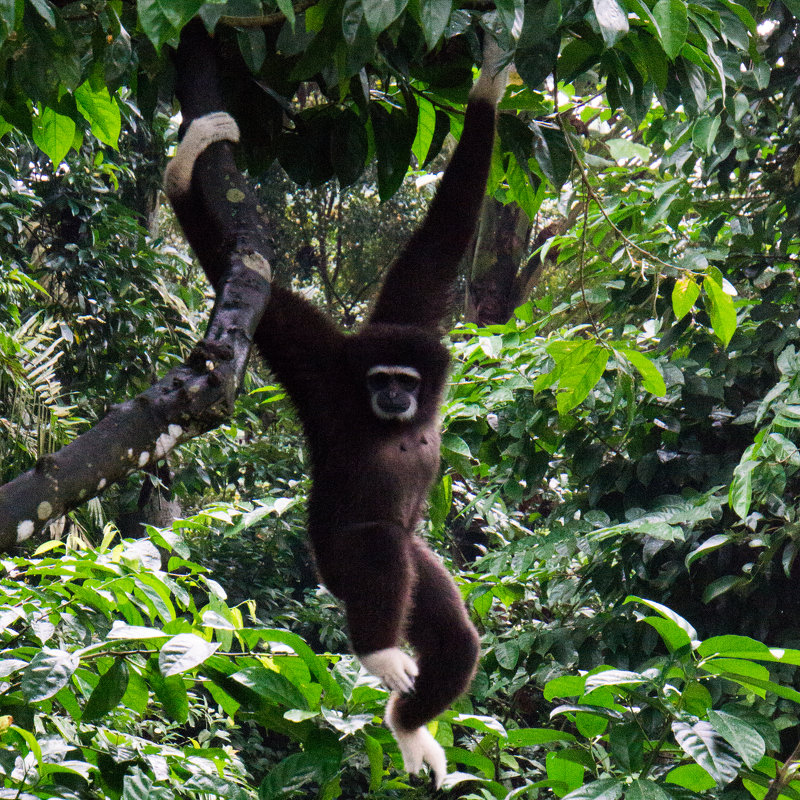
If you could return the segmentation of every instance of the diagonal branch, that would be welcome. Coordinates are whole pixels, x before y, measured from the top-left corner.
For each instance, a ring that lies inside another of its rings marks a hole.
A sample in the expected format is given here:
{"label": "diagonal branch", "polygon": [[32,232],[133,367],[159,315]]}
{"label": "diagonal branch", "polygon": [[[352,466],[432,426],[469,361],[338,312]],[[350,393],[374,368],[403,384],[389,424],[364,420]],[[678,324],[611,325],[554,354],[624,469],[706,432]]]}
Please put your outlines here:
{"label": "diagonal branch", "polygon": [[[175,446],[213,428],[229,417],[246,369],[254,334],[269,298],[271,249],[268,231],[260,215],[256,201],[234,163],[231,145],[223,141],[212,145],[197,159],[190,192],[176,207],[176,213],[218,295],[203,339],[194,349],[186,363],[170,371],[161,381],[131,400],[112,408],[102,421],[57,453],[41,457],[34,468],[0,488],[0,552],[41,531],[47,523],[103,491],[106,487],[137,470],[144,469],[166,456]],[[213,45],[198,22],[185,28],[175,60],[185,125],[198,116],[224,109]],[[200,237],[192,234],[197,227],[203,228]]]}

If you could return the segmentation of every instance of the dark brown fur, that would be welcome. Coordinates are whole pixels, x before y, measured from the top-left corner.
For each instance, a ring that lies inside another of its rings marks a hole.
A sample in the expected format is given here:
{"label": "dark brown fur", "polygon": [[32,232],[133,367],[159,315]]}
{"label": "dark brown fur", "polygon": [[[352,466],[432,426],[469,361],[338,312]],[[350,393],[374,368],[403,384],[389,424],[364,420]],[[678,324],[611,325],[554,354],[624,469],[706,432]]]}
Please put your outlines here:
{"label": "dark brown fur", "polygon": [[[276,286],[255,338],[259,349],[291,397],[304,427],[311,456],[313,485],[308,512],[309,535],[319,574],[330,591],[344,603],[353,650],[361,656],[408,640],[416,651],[420,670],[413,693],[400,697],[395,707],[395,722],[410,731],[434,718],[469,686],[478,659],[479,641],[454,582],[415,531],[439,468],[439,407],[448,369],[448,355],[440,340],[439,325],[446,314],[457,268],[475,228],[485,188],[494,137],[495,107],[477,98],[468,107],[462,136],[423,224],[391,267],[369,320],[357,334],[346,335],[325,315],[296,294]],[[416,367],[422,378],[415,419],[406,422],[378,420],[370,409],[366,381],[367,369],[380,364]],[[213,250],[210,233],[201,225],[186,233],[200,258]]]}

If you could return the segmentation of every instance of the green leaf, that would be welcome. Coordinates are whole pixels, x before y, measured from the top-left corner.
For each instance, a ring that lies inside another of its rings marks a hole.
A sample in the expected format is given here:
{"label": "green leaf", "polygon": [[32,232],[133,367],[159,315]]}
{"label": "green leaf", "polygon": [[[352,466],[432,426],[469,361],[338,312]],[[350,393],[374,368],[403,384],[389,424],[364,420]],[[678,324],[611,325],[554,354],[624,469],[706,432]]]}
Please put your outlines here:
{"label": "green leaf", "polygon": [[562,363],[562,373],[559,379],[558,386],[559,390],[556,397],[558,412],[562,415],[567,413],[585,400],[589,393],[596,385],[602,376],[608,361],[611,350],[595,342],[591,342],[592,347],[582,353],[580,358],[566,358]]}
{"label": "green leaf", "polygon": [[659,0],[652,12],[659,29],[661,45],[669,58],[673,60],[678,56],[686,40],[688,32],[688,16],[686,3],[682,0]]}
{"label": "green leaf", "polygon": [[558,797],[563,797],[583,784],[584,766],[570,759],[568,751],[558,751],[556,752],[548,752],[546,756],[546,771],[554,792]]}
{"label": "green leaf", "polygon": [[92,134],[102,142],[118,150],[118,142],[121,129],[121,114],[118,105],[111,97],[106,87],[102,86],[98,91],[94,91],[87,80],[75,90],[75,98],[78,109],[84,118],[90,123]]}
{"label": "green leaf", "polygon": [[189,705],[187,692],[182,678],[176,674],[165,678],[154,664],[154,658],[149,664],[147,675],[151,686],[157,697],[163,706],[164,712],[168,718],[182,724],[188,720],[189,712]]}
{"label": "green leaf", "polygon": [[760,462],[753,460],[738,463],[734,470],[733,478],[730,485],[728,502],[731,509],[742,519],[748,515],[752,501],[752,473]]}
{"label": "green leaf", "polygon": [[704,279],[703,287],[706,292],[706,306],[714,332],[721,341],[724,348],[728,345],[737,327],[737,319],[732,297],[723,290],[722,286],[715,281],[710,275]]}
{"label": "green leaf", "polygon": [[635,602],[644,604],[655,611],[665,619],[671,622],[683,631],[687,636],[689,641],[692,645],[693,649],[699,645],[697,632],[689,622],[667,607],[654,601],[648,600],[635,596],[628,596],[623,603]]}
{"label": "green leaf", "polygon": [[608,669],[588,676],[585,683],[585,691],[587,694],[598,687],[603,686],[636,685],[647,681],[647,678],[638,673],[625,670]]}
{"label": "green leaf", "polygon": [[629,25],[627,14],[616,0],[593,0],[593,7],[606,47],[610,48],[620,39],[628,33]]}
{"label": "green leaf", "polygon": [[495,655],[500,666],[505,669],[512,670],[516,667],[520,654],[520,648],[516,641],[511,640],[498,643],[494,649]]}
{"label": "green leaf", "polygon": [[117,658],[112,665],[100,678],[88,700],[83,712],[83,721],[89,721],[98,719],[116,707],[122,699],[127,689],[129,676],[128,666],[123,658]]}
{"label": "green leaf", "polygon": [[419,98],[418,103],[419,110],[416,136],[412,145],[412,150],[417,160],[418,164],[423,165],[432,143],[436,124],[436,113],[435,108],[431,102],[425,98]]}
{"label": "green leaf", "polygon": [[716,534],[703,542],[686,556],[685,564],[688,569],[694,562],[708,553],[716,550],[728,543],[731,538],[725,534]]}
{"label": "green leaf", "polygon": [[678,625],[670,620],[657,617],[646,617],[642,620],[655,629],[659,634],[670,652],[673,652],[683,647],[691,645],[692,641],[686,632]]}
{"label": "green leaf", "polygon": [[455,724],[461,725],[476,730],[506,739],[508,735],[503,725],[493,717],[483,715],[469,714],[454,714],[450,721]]}
{"label": "green leaf", "polygon": [[700,721],[692,725],[675,720],[672,724],[672,730],[678,744],[694,761],[711,775],[719,786],[725,786],[738,776],[739,761],[729,744],[716,732],[709,722]]}
{"label": "green leaf", "polygon": [[330,770],[328,759],[321,757],[319,753],[312,751],[293,754],[285,758],[266,775],[259,786],[258,793],[259,800],[277,800],[281,798],[296,796],[296,792],[301,792],[304,786],[311,781],[323,782],[329,779],[328,774]]}
{"label": "green leaf", "polygon": [[404,10],[409,0],[362,0],[362,4],[365,18],[370,29],[375,36],[385,30]]}
{"label": "green leaf", "polygon": [[74,142],[76,127],[75,123],[70,117],[61,114],[48,107],[44,107],[38,117],[33,118],[32,134],[35,143],[50,159],[55,167],[61,163]]}
{"label": "green leaf", "polygon": [[468,444],[463,439],[456,435],[451,433],[444,433],[442,436],[441,447],[462,456],[466,458],[473,458]]}
{"label": "green leaf", "polygon": [[683,787],[694,793],[698,793],[712,789],[716,785],[713,777],[705,770],[700,766],[696,764],[688,764],[677,767],[669,772],[664,780],[668,783],[672,783]]}
{"label": "green leaf", "polygon": [[748,767],[753,768],[762,759],[766,752],[766,746],[763,738],[753,727],[734,715],[721,711],[710,710],[708,714],[708,719],[716,730],[734,749]]}
{"label": "green leaf", "polygon": [[30,3],[39,14],[51,28],[56,28],[56,19],[53,7],[50,4],[47,0],[30,0]]}
{"label": "green leaf", "polygon": [[275,703],[282,706],[304,710],[308,709],[308,702],[304,695],[285,676],[263,666],[253,666],[244,668],[230,676],[233,680]]}
{"label": "green leaf", "polygon": [[700,293],[700,289],[693,277],[688,275],[676,280],[672,294],[672,306],[677,320],[682,319],[693,307]]}
{"label": "green leaf", "polygon": [[698,649],[698,654],[704,657],[714,656],[718,655],[733,658],[753,659],[763,661],[771,661],[793,665],[800,666],[800,650],[774,647],[770,647],[761,642],[745,636],[733,635],[710,637],[702,643]]}
{"label": "green leaf", "polygon": [[166,41],[176,40],[181,28],[195,16],[203,4],[203,0],[137,0],[138,19],[143,31],[158,51]]}
{"label": "green leaf", "polygon": [[157,638],[167,638],[169,634],[165,634],[162,630],[145,626],[129,625],[115,620],[109,633],[106,638],[110,640],[143,640]]}
{"label": "green leaf", "polygon": [[647,164],[652,156],[650,149],[646,146],[623,138],[616,138],[605,141],[606,146],[608,147],[612,158],[616,161],[623,161],[631,159],[637,159]]}
{"label": "green leaf", "polygon": [[710,116],[706,115],[698,119],[693,126],[692,135],[692,141],[696,148],[704,152],[708,155],[712,153],[722,121],[720,115]]}
{"label": "green leaf", "polygon": [[452,0],[420,0],[420,11],[419,16],[428,49],[432,49],[442,36],[444,32],[451,15],[453,4]]}
{"label": "green leaf", "polygon": [[576,740],[575,736],[568,732],[544,728],[524,728],[518,729],[508,730],[508,746],[513,747],[530,747],[557,741],[566,741],[571,742]]}
{"label": "green leaf", "polygon": [[704,590],[702,596],[702,601],[707,604],[731,590],[746,584],[748,579],[739,575],[727,575],[713,581]]}
{"label": "green leaf", "polygon": [[263,30],[258,28],[249,28],[237,30],[237,39],[240,52],[247,66],[252,73],[257,73],[261,68],[264,62],[266,55],[266,40]]}
{"label": "green leaf", "polygon": [[63,650],[44,647],[41,651],[36,653],[27,667],[22,674],[21,687],[24,695],[31,702],[37,702],[51,697],[67,684],[79,664],[79,660],[75,655]]}
{"label": "green leaf", "polygon": [[175,636],[163,645],[159,654],[158,662],[161,673],[166,677],[177,675],[192,669],[202,663],[214,653],[219,647],[219,643],[211,643],[194,634],[184,633]]}
{"label": "green leaf", "polygon": [[370,103],[370,117],[372,124],[378,161],[378,182],[380,199],[385,200],[392,196],[402,183],[410,163],[411,147],[416,136],[417,124],[416,106],[412,115],[403,110],[399,109],[388,110],[379,103]]}
{"label": "green leaf", "polygon": [[518,39],[522,30],[525,13],[524,4],[524,0],[496,0],[495,4],[497,9],[498,15],[503,26],[513,40]]}
{"label": "green leaf", "polygon": [[294,31],[296,18],[292,0],[277,0],[277,4],[279,9],[284,15],[289,23],[292,31]]}
{"label": "green leaf", "polygon": [[643,380],[643,388],[655,396],[662,397],[666,395],[666,386],[664,378],[658,365],[648,357],[639,351],[627,348],[620,348],[614,351],[621,354],[637,369]]}
{"label": "green leaf", "polygon": [[585,676],[577,676],[565,675],[550,680],[545,684],[544,695],[545,699],[549,701],[557,697],[577,697],[584,693],[586,678]]}
{"label": "green leaf", "polygon": [[613,778],[603,778],[591,782],[574,790],[565,796],[565,800],[616,800],[622,795],[625,784],[618,780]]}
{"label": "green leaf", "polygon": [[653,780],[636,778],[628,787],[625,794],[627,800],[671,800],[671,795]]}

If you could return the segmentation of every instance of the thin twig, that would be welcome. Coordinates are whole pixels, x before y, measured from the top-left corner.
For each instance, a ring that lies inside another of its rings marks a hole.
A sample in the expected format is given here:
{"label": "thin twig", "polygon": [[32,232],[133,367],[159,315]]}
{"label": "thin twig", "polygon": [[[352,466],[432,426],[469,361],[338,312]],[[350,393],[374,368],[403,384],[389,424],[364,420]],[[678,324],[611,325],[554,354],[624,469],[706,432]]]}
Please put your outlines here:
{"label": "thin twig", "polygon": [[771,782],[768,790],[763,800],[776,800],[782,791],[792,780],[795,777],[797,764],[800,759],[800,743],[798,743],[793,752],[780,768],[777,773],[775,779]]}

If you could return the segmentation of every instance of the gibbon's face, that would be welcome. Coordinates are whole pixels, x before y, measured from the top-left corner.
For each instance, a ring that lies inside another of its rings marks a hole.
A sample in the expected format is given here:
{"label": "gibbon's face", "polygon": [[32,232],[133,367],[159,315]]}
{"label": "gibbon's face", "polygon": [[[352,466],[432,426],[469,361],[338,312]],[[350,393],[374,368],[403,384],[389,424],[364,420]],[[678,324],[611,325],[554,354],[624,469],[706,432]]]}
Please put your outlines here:
{"label": "gibbon's face", "polygon": [[370,397],[370,405],[377,418],[387,421],[408,421],[413,419],[417,413],[421,378],[419,371],[413,367],[394,365],[377,365],[370,368],[367,373],[366,382]]}

